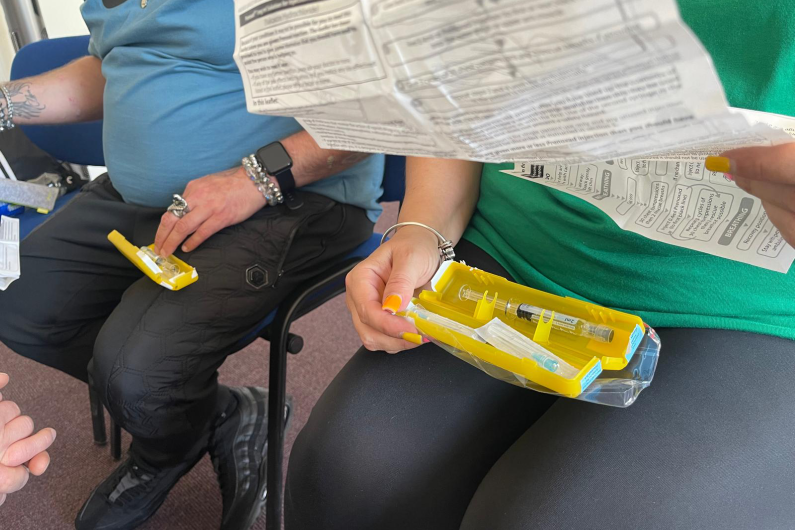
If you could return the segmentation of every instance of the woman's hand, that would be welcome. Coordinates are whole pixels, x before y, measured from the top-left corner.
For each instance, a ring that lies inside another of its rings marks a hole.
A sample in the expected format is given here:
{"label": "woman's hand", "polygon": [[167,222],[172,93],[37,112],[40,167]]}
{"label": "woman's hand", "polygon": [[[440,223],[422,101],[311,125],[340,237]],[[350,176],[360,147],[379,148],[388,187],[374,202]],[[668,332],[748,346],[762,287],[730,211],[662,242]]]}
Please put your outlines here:
{"label": "woman's hand", "polygon": [[346,303],[352,315],[354,325],[365,347],[372,351],[382,350],[392,353],[415,347],[422,342],[415,327],[405,319],[393,314],[406,308],[416,289],[428,283],[438,268],[440,261],[437,239],[432,233],[420,227],[406,226],[398,229],[395,235],[349,273],[346,279]]}
{"label": "woman's hand", "polygon": [[707,162],[707,169],[724,173],[742,189],[759,198],[772,224],[778,228],[784,238],[791,246],[795,246],[795,142],[776,146],[741,148],[728,151],[717,157],[708,157]]}
{"label": "woman's hand", "polygon": [[[346,278],[346,301],[356,329],[365,347],[372,351],[383,350],[393,353],[422,344],[423,340],[412,323],[393,314],[407,307],[416,289],[428,283],[438,269],[440,262],[440,256],[437,237],[425,228],[414,226],[400,227],[392,238],[356,267]],[[474,162],[446,159],[415,158],[409,157],[406,162],[406,192],[398,220],[421,222],[439,231],[454,244],[460,239],[474,211],[478,196],[482,165]]]}
{"label": "woman's hand", "polygon": [[190,211],[180,219],[169,211],[163,215],[155,239],[155,252],[161,256],[168,257],[190,236],[182,246],[183,252],[190,252],[218,231],[246,220],[266,205],[266,200],[249,178],[244,168],[240,167],[207,176],[189,182],[182,196],[188,204]]}
{"label": "woman's hand", "polygon": [[[50,458],[46,450],[53,442],[56,435],[54,430],[50,428],[44,429],[33,435],[34,425],[32,419],[27,416],[22,416],[19,407],[11,401],[3,401],[0,395],[0,505],[5,502],[7,494],[15,492],[23,488],[27,482],[30,474],[39,476],[45,472],[50,462]],[[0,373],[0,389],[8,383],[8,376]]]}

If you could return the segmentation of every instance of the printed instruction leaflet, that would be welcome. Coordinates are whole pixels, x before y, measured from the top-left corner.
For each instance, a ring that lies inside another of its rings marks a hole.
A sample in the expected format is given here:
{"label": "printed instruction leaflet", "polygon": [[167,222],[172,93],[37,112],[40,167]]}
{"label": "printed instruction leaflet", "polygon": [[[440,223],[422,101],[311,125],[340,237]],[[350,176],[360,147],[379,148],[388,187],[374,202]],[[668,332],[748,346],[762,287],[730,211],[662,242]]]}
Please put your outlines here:
{"label": "printed instruction leaflet", "polygon": [[[704,157],[715,152],[690,150],[685,152],[670,153],[652,157],[623,158],[602,162],[572,165],[527,163],[516,163],[513,169],[502,172],[580,197],[605,212],[623,229],[640,234],[651,239],[786,273],[795,259],[795,250],[785,242],[779,231],[770,221],[759,199],[745,192],[723,174],[705,170]],[[740,111],[753,122],[763,122],[795,136],[795,118],[751,111]]]}
{"label": "printed instruction leaflet", "polygon": [[[728,114],[724,93],[707,52],[681,20],[674,0],[235,0],[237,32],[235,57],[243,78],[249,110],[256,113],[295,116],[323,148],[497,162],[516,161],[583,163],[728,141],[749,128],[743,116]],[[782,139],[763,126],[754,133],[773,142]]]}
{"label": "printed instruction leaflet", "polygon": [[19,242],[20,238],[19,219],[4,216],[0,216],[0,290],[4,291],[11,283],[20,277],[20,259]]}
{"label": "printed instruction leaflet", "polygon": [[297,117],[323,148],[464,159],[492,162],[516,161],[515,170],[505,172],[582,197],[610,215],[621,227],[653,239],[782,272],[788,271],[795,253],[769,221],[759,201],[720,175],[704,170],[703,158],[733,147],[778,144],[794,139],[784,132],[795,120],[761,113],[730,111],[709,56],[680,18],[673,0],[235,0],[237,23],[236,59],[242,75],[250,112]]}

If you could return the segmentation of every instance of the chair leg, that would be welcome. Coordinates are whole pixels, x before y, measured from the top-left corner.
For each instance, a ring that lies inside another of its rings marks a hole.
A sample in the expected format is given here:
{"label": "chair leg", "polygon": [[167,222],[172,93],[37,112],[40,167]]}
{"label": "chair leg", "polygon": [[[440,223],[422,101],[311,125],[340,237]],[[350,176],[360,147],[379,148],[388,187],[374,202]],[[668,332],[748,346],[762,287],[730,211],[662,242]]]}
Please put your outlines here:
{"label": "chair leg", "polygon": [[105,425],[104,408],[95,389],[91,381],[89,381],[88,390],[89,388],[89,399],[92,422],[94,442],[96,445],[103,446],[107,444],[107,438]]}
{"label": "chair leg", "polygon": [[110,449],[112,458],[116,461],[121,460],[121,427],[111,418],[110,428],[111,432],[111,445]]}
{"label": "chair leg", "polygon": [[277,530],[281,529],[282,507],[282,485],[285,421],[287,344],[289,323],[285,325],[278,325],[276,336],[271,337],[270,349],[268,421],[267,490],[266,519],[266,529],[271,530]]}
{"label": "chair leg", "polygon": [[[306,302],[324,289],[334,285],[350,271],[361,259],[353,259],[341,264],[331,273],[324,273],[308,282],[280,305],[275,318],[269,327],[271,331],[269,335],[270,341],[269,390],[268,414],[269,422],[268,440],[267,471],[266,530],[280,530],[282,515],[282,485],[285,423],[286,385],[286,370],[288,346],[290,339],[290,326],[294,320],[314,308],[319,307],[323,302]],[[333,296],[344,291],[344,285],[325,294]]]}

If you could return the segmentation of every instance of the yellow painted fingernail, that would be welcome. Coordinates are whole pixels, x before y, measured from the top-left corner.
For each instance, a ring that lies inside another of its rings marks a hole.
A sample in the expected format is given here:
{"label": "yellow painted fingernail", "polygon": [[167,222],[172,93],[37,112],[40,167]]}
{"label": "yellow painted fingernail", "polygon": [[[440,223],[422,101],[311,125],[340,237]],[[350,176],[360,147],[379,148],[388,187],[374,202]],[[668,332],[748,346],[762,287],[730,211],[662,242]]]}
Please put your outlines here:
{"label": "yellow painted fingernail", "polygon": [[416,333],[404,332],[401,336],[402,339],[409,342],[419,345],[422,345],[424,342],[422,336]]}
{"label": "yellow painted fingernail", "polygon": [[726,173],[731,173],[731,161],[729,158],[716,156],[708,156],[705,161],[705,166],[707,170],[715,172]]}
{"label": "yellow painted fingernail", "polygon": [[382,309],[389,312],[394,314],[398,312],[402,303],[402,296],[394,294],[387,297],[383,304]]}

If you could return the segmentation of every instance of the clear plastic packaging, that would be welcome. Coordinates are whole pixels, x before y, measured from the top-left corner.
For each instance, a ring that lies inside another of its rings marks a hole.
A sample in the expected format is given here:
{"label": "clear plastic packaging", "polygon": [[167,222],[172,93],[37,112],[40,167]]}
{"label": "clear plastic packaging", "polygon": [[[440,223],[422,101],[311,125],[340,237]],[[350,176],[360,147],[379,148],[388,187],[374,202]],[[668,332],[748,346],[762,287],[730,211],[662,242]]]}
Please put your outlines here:
{"label": "clear plastic packaging", "polygon": [[423,291],[404,313],[424,336],[459,358],[500,380],[537,391],[615,407],[628,407],[651,382],[656,368],[661,345],[656,333],[638,317],[578,300],[556,296],[519,285],[502,278],[459,263],[447,262],[434,277],[431,291]]}
{"label": "clear plastic packaging", "polygon": [[491,322],[476,330],[479,336],[487,343],[500,350],[518,357],[531,359],[544,369],[567,379],[574,379],[579,371],[567,362],[495,317]]}
{"label": "clear plastic packaging", "polygon": [[156,283],[167,289],[176,291],[184,288],[198,281],[198,274],[196,269],[175,256],[163,257],[154,252],[153,245],[138,247],[127,241],[119,232],[114,230],[108,236],[108,240],[131,262],[148,277]]}
{"label": "clear plastic packaging", "polygon": [[159,274],[166,280],[170,280],[182,273],[180,272],[179,266],[168,258],[160,256],[154,252],[154,250],[148,247],[140,247],[139,255],[150,267],[155,274]]}

